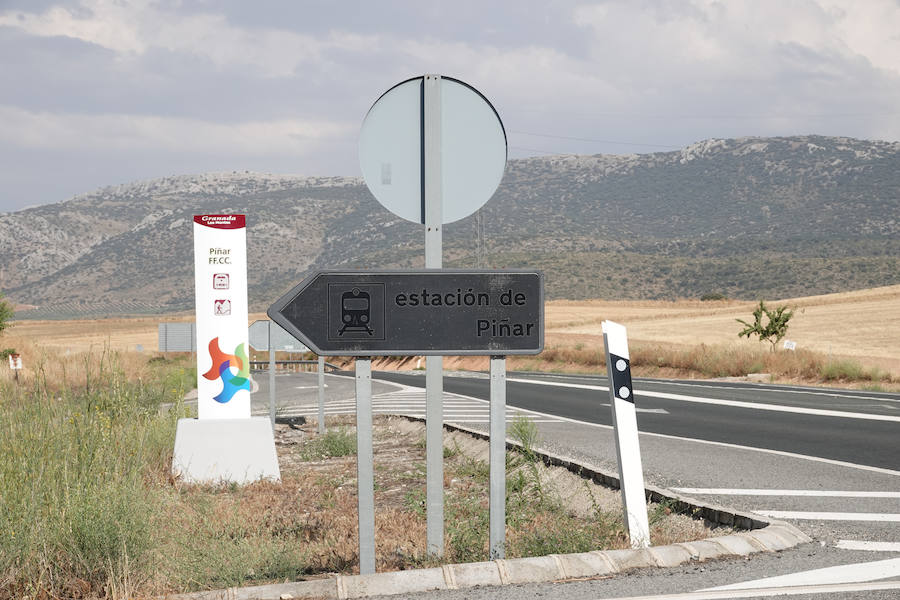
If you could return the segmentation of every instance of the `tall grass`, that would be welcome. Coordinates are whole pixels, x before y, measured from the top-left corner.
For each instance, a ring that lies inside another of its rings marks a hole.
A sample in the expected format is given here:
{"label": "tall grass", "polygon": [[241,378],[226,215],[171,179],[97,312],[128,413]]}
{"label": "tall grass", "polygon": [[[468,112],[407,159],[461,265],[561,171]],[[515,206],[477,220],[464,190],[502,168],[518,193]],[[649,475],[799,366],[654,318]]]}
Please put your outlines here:
{"label": "tall grass", "polygon": [[[784,351],[773,352],[763,348],[753,348],[741,345],[700,345],[683,348],[661,345],[636,343],[630,347],[632,368],[641,376],[689,374],[693,376],[712,377],[742,376],[752,373],[767,373],[776,378],[824,382],[881,382],[890,383],[894,380],[890,374],[876,368],[867,368],[852,360],[833,360],[823,354],[808,350]],[[605,355],[602,347],[586,348],[582,346],[552,346],[535,358],[524,358],[526,368],[550,370],[561,367],[577,370],[605,369]],[[515,369],[523,365],[516,364]]]}
{"label": "tall grass", "polygon": [[0,381],[0,596],[126,596],[133,587],[146,584],[153,574],[153,545],[160,505],[159,488],[147,482],[167,478],[177,411],[165,418],[158,415],[158,403],[180,399],[190,384],[190,368],[167,364],[145,364],[140,373],[126,373],[118,354],[103,350],[100,355],[82,357],[82,372],[70,369],[63,378],[50,376],[52,357],[44,357],[25,386]]}

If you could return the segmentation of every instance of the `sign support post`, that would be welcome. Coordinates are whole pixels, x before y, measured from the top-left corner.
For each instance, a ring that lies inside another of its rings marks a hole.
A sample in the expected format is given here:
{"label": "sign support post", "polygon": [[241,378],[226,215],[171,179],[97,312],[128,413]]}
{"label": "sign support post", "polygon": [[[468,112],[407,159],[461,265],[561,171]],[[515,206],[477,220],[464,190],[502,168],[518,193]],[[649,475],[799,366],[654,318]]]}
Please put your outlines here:
{"label": "sign support post", "polygon": [[506,471],[505,467],[506,439],[505,405],[506,401],[506,356],[490,356],[490,375],[489,462],[490,466],[489,477],[490,484],[489,507],[489,548],[490,560],[504,559],[505,555],[505,523]]}
{"label": "sign support post", "polygon": [[[259,352],[266,351],[268,356],[269,406],[269,416],[271,427],[274,433],[276,418],[276,365],[277,351],[290,351],[295,347],[296,339],[270,320],[256,320],[248,328],[248,338],[250,347]],[[305,345],[302,351],[308,351]]]}
{"label": "sign support post", "polygon": [[374,510],[374,482],[371,381],[371,359],[367,357],[359,357],[355,363],[357,428],[358,518],[360,575],[375,573]]}
{"label": "sign support post", "polygon": [[[322,271],[315,273],[280,298],[266,311],[273,321],[321,356],[356,356],[360,553],[363,569],[374,569],[373,512],[371,356],[456,355],[491,356],[490,441],[490,545],[492,558],[503,558],[505,541],[506,355],[537,354],[543,349],[544,294],[542,273],[522,271],[463,271],[428,269],[417,271]],[[442,472],[443,450],[441,443],[426,447],[429,475]],[[435,418],[432,405],[425,408],[429,418],[425,428],[435,427],[438,443],[442,435],[440,404]],[[442,474],[434,488],[442,508]],[[438,536],[443,533],[443,522],[437,521]],[[429,551],[439,551],[442,546],[429,546]]]}
{"label": "sign support post", "polygon": [[606,360],[617,457],[625,520],[632,548],[644,548],[650,546],[649,525],[636,418],[636,412],[630,367],[630,361],[625,327],[612,321],[602,321],[602,328],[606,353]]}
{"label": "sign support post", "polygon": [[324,362],[324,356],[319,355],[318,358],[318,433],[322,435],[326,434],[324,404],[325,399]]}
{"label": "sign support post", "polygon": [[[423,220],[426,227],[425,244],[425,268],[442,268],[442,201],[441,106],[441,78],[437,75],[425,75],[423,85],[422,119],[423,153],[422,161],[423,211]],[[443,414],[442,405],[443,383],[443,356],[427,356],[426,361],[426,536],[428,553],[438,557],[443,555],[443,536],[444,530],[443,507]]]}
{"label": "sign support post", "polygon": [[[471,215],[490,198],[501,181],[507,158],[506,134],[496,110],[482,94],[464,82],[431,74],[402,81],[383,94],[371,107],[362,125],[359,144],[360,164],[367,186],[381,204],[402,218],[425,225],[425,268],[429,278],[442,267],[442,225]],[[475,296],[471,281],[462,281],[441,295],[430,288],[420,294],[412,288],[392,290],[391,282],[358,280],[338,296],[329,295],[323,321],[302,323],[304,329],[311,324],[324,345],[350,347],[356,356],[390,355],[397,352],[387,348],[388,355],[377,351],[379,346],[409,347],[400,340],[410,332],[406,326],[394,331],[392,311],[402,312],[404,326],[418,307],[455,307],[488,307],[488,291]],[[489,350],[496,353],[508,346],[530,346],[524,338],[540,337],[539,346],[543,346],[543,332],[533,331],[539,320],[516,323],[486,315],[450,332],[447,320],[440,324],[449,331],[437,336],[433,330],[413,344],[425,351],[406,354],[426,354],[426,477],[427,553],[441,557],[444,543],[443,508],[443,356],[453,353],[447,339],[471,336],[462,352],[471,355],[489,339],[518,337],[514,344],[490,344]],[[268,309],[271,317],[283,326],[298,316],[295,303],[305,290],[300,287]],[[518,292],[513,301],[513,289],[505,289],[509,303],[497,297],[495,308],[525,305],[525,292]],[[295,324],[289,331],[302,339],[306,338]],[[537,295],[543,297],[542,284]]]}
{"label": "sign support post", "polygon": [[272,334],[273,322],[270,320],[267,327],[268,335],[268,367],[269,389],[270,411],[270,418],[273,430],[274,432],[276,416],[276,403],[275,380],[275,351]]}

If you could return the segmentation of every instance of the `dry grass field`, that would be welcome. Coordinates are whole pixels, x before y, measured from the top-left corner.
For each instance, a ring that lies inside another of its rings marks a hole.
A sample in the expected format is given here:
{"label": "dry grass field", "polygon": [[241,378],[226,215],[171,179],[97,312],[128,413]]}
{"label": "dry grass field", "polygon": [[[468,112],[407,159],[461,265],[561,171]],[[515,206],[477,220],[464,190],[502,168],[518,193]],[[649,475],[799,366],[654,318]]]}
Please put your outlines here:
{"label": "dry grass field", "polygon": [[[745,301],[593,301],[552,301],[546,305],[546,347],[602,347],[601,321],[609,319],[626,325],[631,342],[682,347],[705,345],[741,348],[760,348],[759,342],[736,337],[741,327],[735,318],[750,319],[756,303]],[[798,349],[810,350],[836,359],[851,358],[866,367],[878,368],[900,379],[900,285],[835,294],[789,299],[766,299],[769,305],[786,304],[796,309],[787,337],[797,343]],[[20,349],[26,362],[43,348],[64,353],[82,353],[107,348],[123,352],[136,352],[139,344],[147,354],[157,351],[157,324],[162,321],[187,321],[191,316],[61,321],[19,321],[4,334],[2,346]],[[481,360],[446,360],[447,367],[479,367]],[[252,315],[250,321],[267,318],[261,313]]]}
{"label": "dry grass field", "polygon": [[[579,302],[559,301],[548,303],[546,311],[546,334],[548,344],[569,345],[576,343],[602,343],[601,321],[609,319],[626,325],[630,341],[689,346],[702,344],[713,345],[758,346],[759,341],[736,337],[742,327],[735,319],[753,320],[751,314],[757,303],[738,301],[691,301],[670,302],[617,302],[589,301]],[[852,358],[866,366],[875,366],[900,377],[900,285],[842,293],[789,299],[766,300],[768,306],[785,304],[797,310],[789,325],[787,338],[796,342],[797,347],[840,358]]]}

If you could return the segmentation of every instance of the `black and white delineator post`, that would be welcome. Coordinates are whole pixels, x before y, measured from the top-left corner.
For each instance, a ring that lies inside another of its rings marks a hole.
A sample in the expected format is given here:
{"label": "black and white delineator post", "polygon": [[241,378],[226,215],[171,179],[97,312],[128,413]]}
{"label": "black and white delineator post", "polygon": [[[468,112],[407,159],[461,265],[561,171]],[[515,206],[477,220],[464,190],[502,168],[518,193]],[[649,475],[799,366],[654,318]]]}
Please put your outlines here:
{"label": "black and white delineator post", "polygon": [[616,449],[625,520],[632,548],[641,548],[650,546],[649,526],[638,435],[635,403],[633,390],[626,330],[623,325],[610,321],[603,321],[602,326],[605,348]]}

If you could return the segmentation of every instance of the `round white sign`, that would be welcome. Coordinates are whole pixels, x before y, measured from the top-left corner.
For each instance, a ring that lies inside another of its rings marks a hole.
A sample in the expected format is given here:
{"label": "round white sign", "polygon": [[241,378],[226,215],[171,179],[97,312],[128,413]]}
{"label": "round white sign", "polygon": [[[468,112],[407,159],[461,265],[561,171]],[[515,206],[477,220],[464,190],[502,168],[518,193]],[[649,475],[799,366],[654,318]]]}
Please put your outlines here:
{"label": "round white sign", "polygon": [[[487,202],[496,190],[503,176],[507,155],[507,142],[503,125],[495,109],[482,94],[464,82],[442,76],[440,83],[439,121],[440,125],[441,214],[443,223],[450,223],[471,215]],[[360,165],[367,186],[381,204],[395,214],[409,221],[425,223],[424,173],[426,164],[424,131],[426,120],[436,115],[426,114],[424,87],[426,77],[417,77],[397,84],[387,91],[373,104],[362,125],[359,142]]]}

